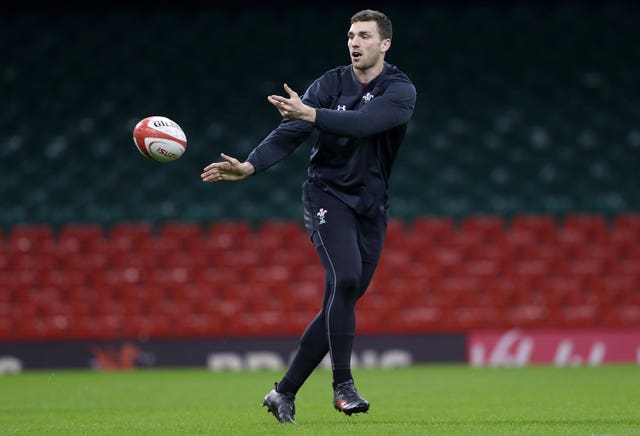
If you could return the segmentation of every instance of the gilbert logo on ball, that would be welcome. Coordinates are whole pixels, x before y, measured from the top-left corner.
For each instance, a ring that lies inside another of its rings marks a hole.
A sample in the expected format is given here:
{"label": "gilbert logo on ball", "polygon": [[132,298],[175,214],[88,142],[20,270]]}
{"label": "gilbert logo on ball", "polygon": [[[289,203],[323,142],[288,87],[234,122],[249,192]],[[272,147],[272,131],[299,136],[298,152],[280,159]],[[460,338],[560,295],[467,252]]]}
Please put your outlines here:
{"label": "gilbert logo on ball", "polygon": [[133,140],[138,150],[146,157],[157,162],[165,163],[174,161],[180,157],[184,152],[187,145],[187,141],[185,133],[177,123],[166,117],[162,116],[150,116],[138,122],[133,131]]}

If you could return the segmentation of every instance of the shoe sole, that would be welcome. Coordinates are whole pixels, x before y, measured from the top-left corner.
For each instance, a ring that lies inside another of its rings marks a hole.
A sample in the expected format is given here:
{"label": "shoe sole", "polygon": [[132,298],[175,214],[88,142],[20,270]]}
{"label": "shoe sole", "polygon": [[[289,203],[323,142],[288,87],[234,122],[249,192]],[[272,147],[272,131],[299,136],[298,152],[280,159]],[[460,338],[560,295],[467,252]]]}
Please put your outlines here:
{"label": "shoe sole", "polygon": [[362,406],[356,407],[346,410],[340,409],[338,406],[334,405],[335,409],[339,412],[341,412],[348,416],[350,416],[353,414],[364,413],[368,413],[368,411],[370,407],[371,406],[367,404]]}

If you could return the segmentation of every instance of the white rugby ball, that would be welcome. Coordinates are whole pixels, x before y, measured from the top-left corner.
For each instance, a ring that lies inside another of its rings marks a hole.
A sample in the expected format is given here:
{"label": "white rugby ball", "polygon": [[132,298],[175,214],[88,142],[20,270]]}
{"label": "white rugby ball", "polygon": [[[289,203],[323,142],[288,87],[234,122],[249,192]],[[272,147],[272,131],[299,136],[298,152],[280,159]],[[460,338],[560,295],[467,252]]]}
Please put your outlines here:
{"label": "white rugby ball", "polygon": [[150,116],[139,121],[134,128],[133,133],[133,139],[138,151],[146,157],[157,162],[165,163],[174,161],[180,157],[185,152],[187,144],[187,139],[185,134],[181,127],[174,121],[164,116]]}

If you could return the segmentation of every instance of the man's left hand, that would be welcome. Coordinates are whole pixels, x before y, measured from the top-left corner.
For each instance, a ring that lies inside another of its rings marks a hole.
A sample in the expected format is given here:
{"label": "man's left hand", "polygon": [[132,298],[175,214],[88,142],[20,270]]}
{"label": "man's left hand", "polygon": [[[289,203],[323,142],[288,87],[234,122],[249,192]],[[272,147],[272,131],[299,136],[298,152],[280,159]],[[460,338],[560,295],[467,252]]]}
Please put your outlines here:
{"label": "man's left hand", "polygon": [[315,123],[316,113],[315,109],[303,103],[298,94],[285,83],[283,87],[289,98],[277,95],[271,95],[267,97],[268,101],[275,106],[283,117],[293,120],[299,120],[306,121],[310,123]]}

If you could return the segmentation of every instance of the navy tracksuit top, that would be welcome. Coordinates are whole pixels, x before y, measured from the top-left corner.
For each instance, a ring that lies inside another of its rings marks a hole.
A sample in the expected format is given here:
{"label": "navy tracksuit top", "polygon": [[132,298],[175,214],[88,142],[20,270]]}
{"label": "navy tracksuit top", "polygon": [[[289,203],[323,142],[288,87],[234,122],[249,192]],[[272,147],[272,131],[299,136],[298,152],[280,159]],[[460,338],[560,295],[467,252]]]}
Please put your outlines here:
{"label": "navy tracksuit top", "polygon": [[359,214],[373,216],[384,213],[388,207],[388,180],[399,147],[406,134],[407,125],[413,113],[416,99],[416,90],[409,78],[395,66],[385,63],[383,72],[367,85],[358,82],[350,65],[338,67],[325,73],[311,84],[302,97],[304,103],[316,109],[316,121],[313,125],[305,121],[284,119],[247,157],[257,173],[270,167],[289,155],[317,129],[319,133],[311,151],[308,172],[309,179],[322,189],[338,198]]}

